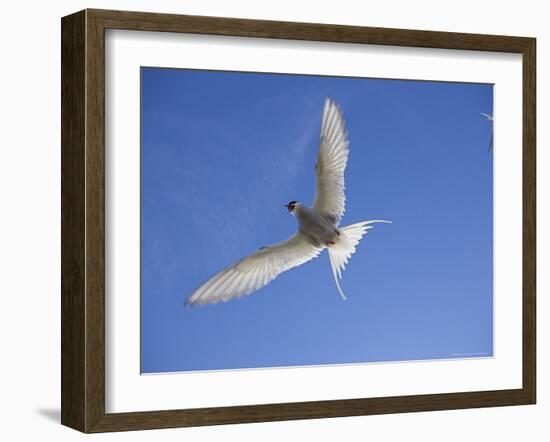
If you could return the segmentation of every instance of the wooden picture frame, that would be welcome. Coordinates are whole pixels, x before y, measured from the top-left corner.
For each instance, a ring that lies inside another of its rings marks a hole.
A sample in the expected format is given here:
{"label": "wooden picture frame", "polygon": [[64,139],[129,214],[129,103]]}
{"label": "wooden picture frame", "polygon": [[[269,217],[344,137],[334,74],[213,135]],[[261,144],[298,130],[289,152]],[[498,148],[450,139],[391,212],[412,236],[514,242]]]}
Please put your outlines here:
{"label": "wooden picture frame", "polygon": [[[536,399],[536,185],[535,118],[536,114],[535,71],[536,42],[533,38],[301,23],[100,10],[85,10],[62,18],[62,341],[62,424],[86,432],[97,432],[333,417],[528,404],[534,404]],[[517,53],[523,56],[523,335],[523,386],[518,389],[337,400],[122,413],[105,413],[105,97],[105,29],[118,29],[298,40]]]}

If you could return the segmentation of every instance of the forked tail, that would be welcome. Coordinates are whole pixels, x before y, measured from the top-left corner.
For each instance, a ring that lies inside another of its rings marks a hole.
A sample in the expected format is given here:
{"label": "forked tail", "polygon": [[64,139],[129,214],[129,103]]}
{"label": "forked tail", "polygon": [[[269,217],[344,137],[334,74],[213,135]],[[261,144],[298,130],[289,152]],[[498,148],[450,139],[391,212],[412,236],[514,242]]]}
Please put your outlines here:
{"label": "forked tail", "polygon": [[339,282],[342,278],[342,273],[351,256],[355,253],[358,244],[367,231],[373,228],[370,224],[379,223],[391,223],[391,221],[381,220],[371,220],[357,223],[340,228],[340,236],[334,245],[328,246],[328,253],[334,279],[339,293],[344,301],[347,299],[340,286]]}

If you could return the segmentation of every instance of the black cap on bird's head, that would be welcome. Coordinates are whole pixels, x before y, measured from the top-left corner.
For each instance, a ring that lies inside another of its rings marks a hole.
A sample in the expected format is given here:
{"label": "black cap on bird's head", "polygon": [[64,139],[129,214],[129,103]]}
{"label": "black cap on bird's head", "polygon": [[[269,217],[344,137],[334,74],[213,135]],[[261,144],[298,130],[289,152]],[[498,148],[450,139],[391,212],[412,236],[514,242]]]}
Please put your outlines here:
{"label": "black cap on bird's head", "polygon": [[299,203],[296,201],[290,201],[287,205],[283,206],[286,207],[288,211],[292,213],[293,212],[295,208],[297,203]]}

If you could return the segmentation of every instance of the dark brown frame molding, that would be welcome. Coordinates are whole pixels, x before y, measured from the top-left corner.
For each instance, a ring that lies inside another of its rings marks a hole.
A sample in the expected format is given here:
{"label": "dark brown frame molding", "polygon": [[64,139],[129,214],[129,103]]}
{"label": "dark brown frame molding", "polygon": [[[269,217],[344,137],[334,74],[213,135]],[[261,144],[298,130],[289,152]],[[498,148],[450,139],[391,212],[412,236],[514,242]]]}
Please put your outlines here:
{"label": "dark brown frame molding", "polygon": [[[536,42],[534,38],[286,22],[100,10],[85,10],[62,18],[62,200],[62,307],[62,394],[61,423],[84,432],[98,432],[331,417],[528,404],[534,404],[536,400],[536,77]],[[105,413],[105,280],[104,261],[105,239],[105,104],[105,29],[119,29],[351,43],[520,53],[523,58],[523,374],[523,387],[519,389],[307,402],[124,413]]]}

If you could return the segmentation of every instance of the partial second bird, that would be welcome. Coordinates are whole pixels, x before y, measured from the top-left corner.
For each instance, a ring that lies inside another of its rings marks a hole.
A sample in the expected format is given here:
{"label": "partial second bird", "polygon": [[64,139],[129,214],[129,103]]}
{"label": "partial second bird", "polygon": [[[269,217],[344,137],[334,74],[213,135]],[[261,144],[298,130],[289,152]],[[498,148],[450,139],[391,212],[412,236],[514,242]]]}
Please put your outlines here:
{"label": "partial second bird", "polygon": [[340,295],[345,301],[346,297],[338,281],[342,279],[342,272],[363,236],[372,228],[374,223],[391,223],[386,220],[375,220],[363,221],[343,227],[338,227],[344,214],[346,201],[344,176],[349,154],[349,142],[341,109],[333,100],[326,98],[322,118],[320,139],[316,166],[316,196],[311,208],[297,201],[291,201],[284,207],[297,218],[298,229],[296,233],[284,241],[262,248],[233,264],[216,274],[199,287],[185,302],[190,305],[214,303],[228,300],[250,294],[266,285],[282,273],[305,263],[318,256],[327,248],[333,276]]}
{"label": "partial second bird", "polygon": [[[482,112],[481,111],[480,115],[493,124],[494,120],[494,115],[489,114]],[[491,135],[488,147],[488,151],[491,152],[492,152],[493,148],[494,138],[494,133],[492,129],[491,134]]]}

